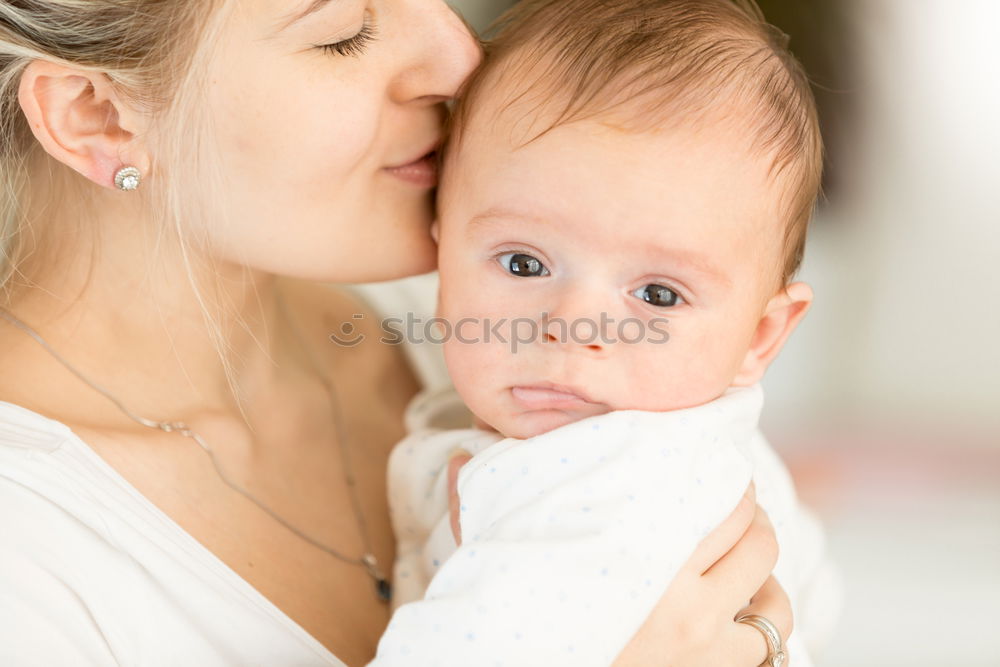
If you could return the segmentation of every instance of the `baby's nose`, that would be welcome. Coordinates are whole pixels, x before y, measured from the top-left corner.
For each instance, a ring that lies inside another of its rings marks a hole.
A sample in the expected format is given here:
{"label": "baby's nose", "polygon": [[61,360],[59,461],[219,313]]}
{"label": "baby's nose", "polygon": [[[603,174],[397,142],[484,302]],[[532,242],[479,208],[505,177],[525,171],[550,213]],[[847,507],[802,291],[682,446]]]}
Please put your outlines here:
{"label": "baby's nose", "polygon": [[548,310],[542,313],[539,332],[541,341],[593,353],[606,353],[614,343],[617,329],[618,305],[615,292],[608,288],[607,281],[596,278],[591,280],[581,280],[565,286],[556,293],[550,295],[555,298],[547,303]]}
{"label": "baby's nose", "polygon": [[595,317],[590,316],[569,318],[556,315],[543,314],[540,330],[542,342],[561,345],[571,348],[581,349],[597,353],[602,352],[614,342],[609,336],[609,319],[606,315]]}
{"label": "baby's nose", "polygon": [[[579,346],[598,353],[604,349],[603,341],[599,342],[590,342],[578,343],[571,341],[575,344]],[[543,335],[543,342],[548,343],[556,343],[565,342],[563,339],[549,332],[545,332]]]}

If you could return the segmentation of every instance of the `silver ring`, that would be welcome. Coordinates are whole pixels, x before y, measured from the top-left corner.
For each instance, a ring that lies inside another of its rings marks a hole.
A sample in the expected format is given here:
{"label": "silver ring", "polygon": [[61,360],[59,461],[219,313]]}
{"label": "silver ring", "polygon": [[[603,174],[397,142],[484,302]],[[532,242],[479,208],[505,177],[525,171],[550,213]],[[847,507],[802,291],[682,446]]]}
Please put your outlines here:
{"label": "silver ring", "polygon": [[761,616],[753,614],[747,614],[734,619],[738,622],[750,625],[759,630],[764,636],[768,645],[768,656],[761,665],[768,667],[783,667],[786,663],[788,657],[783,645],[782,639],[778,630],[769,620]]}

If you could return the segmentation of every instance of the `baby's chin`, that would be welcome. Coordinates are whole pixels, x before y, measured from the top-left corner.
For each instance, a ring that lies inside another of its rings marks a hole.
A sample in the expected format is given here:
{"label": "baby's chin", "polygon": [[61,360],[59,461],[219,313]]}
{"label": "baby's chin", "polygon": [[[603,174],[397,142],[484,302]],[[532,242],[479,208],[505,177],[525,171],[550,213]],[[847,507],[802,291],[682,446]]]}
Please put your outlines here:
{"label": "baby's chin", "polygon": [[513,415],[505,415],[489,421],[491,427],[505,437],[524,439],[535,437],[541,435],[558,428],[592,416],[592,414],[575,414],[569,411],[557,410],[537,410]]}

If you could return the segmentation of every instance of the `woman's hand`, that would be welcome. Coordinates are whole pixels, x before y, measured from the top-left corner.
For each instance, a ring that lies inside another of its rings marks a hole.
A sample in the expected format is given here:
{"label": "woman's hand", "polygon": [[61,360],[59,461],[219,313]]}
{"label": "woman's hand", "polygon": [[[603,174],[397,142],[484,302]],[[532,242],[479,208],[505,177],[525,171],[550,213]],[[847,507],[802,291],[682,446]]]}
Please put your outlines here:
{"label": "woman's hand", "polygon": [[756,503],[754,487],[752,483],[736,510],[702,542],[675,577],[646,621],[615,661],[614,667],[754,667],[766,661],[768,646],[760,631],[749,625],[735,622],[736,614],[749,613],[759,614],[774,623],[785,641],[792,631],[792,611],[787,595],[770,574],[777,560],[778,548],[773,528],[766,515]]}
{"label": "woman's hand", "polygon": [[[768,645],[760,631],[749,625],[735,622],[735,616],[744,613],[760,614],[776,625],[783,639],[787,640],[792,630],[792,611],[787,595],[770,574],[777,561],[778,547],[774,531],[766,515],[756,503],[755,489],[752,483],[733,513],[703,540],[684,566],[679,571],[646,621],[615,661],[612,667],[757,667],[767,658]],[[459,469],[472,457],[467,454],[457,454],[448,461],[448,484],[451,528],[457,544],[462,544],[459,517],[460,504],[456,486]]]}
{"label": "woman's hand", "polygon": [[457,480],[459,469],[473,457],[467,453],[459,453],[454,455],[449,459],[447,480],[448,482],[448,492],[450,516],[450,523],[453,535],[457,544],[461,546],[461,531],[459,519],[460,509],[460,503],[457,490]]}

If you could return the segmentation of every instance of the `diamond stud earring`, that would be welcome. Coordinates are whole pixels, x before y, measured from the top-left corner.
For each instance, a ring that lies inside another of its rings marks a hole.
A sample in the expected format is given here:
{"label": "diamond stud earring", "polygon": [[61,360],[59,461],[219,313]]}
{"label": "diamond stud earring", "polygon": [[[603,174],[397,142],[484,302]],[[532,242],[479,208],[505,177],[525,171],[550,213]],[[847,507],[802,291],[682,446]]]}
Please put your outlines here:
{"label": "diamond stud earring", "polygon": [[136,168],[129,165],[118,170],[114,177],[115,186],[122,191],[129,191],[136,190],[140,184],[141,178],[140,171]]}

